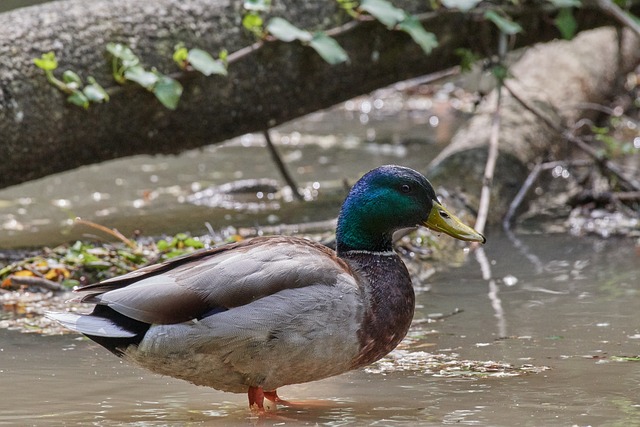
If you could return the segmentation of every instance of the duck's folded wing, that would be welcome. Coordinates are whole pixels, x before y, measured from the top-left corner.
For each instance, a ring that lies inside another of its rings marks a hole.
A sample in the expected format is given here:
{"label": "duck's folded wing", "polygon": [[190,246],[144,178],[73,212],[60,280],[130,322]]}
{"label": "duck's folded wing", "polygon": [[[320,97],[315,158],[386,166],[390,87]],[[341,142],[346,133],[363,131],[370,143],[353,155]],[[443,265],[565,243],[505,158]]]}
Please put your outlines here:
{"label": "duck's folded wing", "polygon": [[288,238],[269,238],[265,239],[254,239],[245,243],[224,247],[148,268],[141,272],[136,272],[80,289],[85,295],[82,301],[105,305],[122,314],[138,321],[153,324],[170,324],[200,318],[209,313],[241,306],[268,295],[287,289],[320,284],[331,286],[357,286],[348,266],[335,256],[333,252],[317,244],[300,239]]}

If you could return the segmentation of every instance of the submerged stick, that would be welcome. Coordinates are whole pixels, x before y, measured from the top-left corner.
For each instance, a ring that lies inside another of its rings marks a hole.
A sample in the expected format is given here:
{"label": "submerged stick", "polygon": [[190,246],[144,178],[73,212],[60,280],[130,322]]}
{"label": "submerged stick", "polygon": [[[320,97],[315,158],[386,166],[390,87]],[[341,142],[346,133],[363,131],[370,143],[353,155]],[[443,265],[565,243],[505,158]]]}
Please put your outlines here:
{"label": "submerged stick", "polygon": [[276,148],[271,139],[270,134],[268,129],[263,131],[264,136],[269,150],[273,160],[283,178],[291,189],[294,196],[297,200],[302,201],[304,200],[304,196],[301,194],[295,181],[289,172],[287,166],[281,158]]}

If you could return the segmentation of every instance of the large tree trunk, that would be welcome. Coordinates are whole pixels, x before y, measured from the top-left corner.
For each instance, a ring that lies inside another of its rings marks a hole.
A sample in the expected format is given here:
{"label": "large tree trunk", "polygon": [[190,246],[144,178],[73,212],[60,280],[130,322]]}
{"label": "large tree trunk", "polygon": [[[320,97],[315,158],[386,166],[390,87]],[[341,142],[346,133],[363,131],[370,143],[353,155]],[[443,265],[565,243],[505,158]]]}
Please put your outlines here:
{"label": "large tree trunk", "polygon": [[[460,62],[454,52],[459,46],[485,50],[494,45],[495,27],[472,14],[445,11],[425,21],[425,27],[438,35],[440,46],[429,56],[424,55],[405,33],[389,31],[376,22],[364,23],[337,38],[350,55],[350,63],[333,66],[327,65],[310,49],[295,43],[269,43],[231,66],[228,78],[189,75],[182,79],[185,90],[177,111],[168,111],[146,91],[133,85],[126,86],[106,104],[93,106],[87,111],[66,103],[65,96],[47,82],[31,60],[48,51],[56,51],[62,70],[70,69],[85,77],[92,74],[103,86],[111,86],[110,66],[104,52],[107,42],[123,42],[132,47],[145,65],[169,74],[177,70],[171,59],[174,46],[179,42],[215,53],[225,48],[232,52],[249,45],[254,41],[241,27],[242,1],[220,0],[156,0],[152,2],[137,0],[66,0],[0,14],[0,161],[0,188],[83,165],[135,154],[172,153],[224,140],[243,133],[264,129],[394,82],[447,68]],[[275,2],[274,15],[284,17],[300,27],[311,30],[336,27],[348,20],[335,1],[306,2],[288,0]],[[513,11],[524,27],[524,33],[516,39],[521,46],[556,37],[558,33],[543,8],[523,9]],[[578,13],[581,29],[609,22],[598,11],[585,7]],[[404,0],[395,3],[412,12],[419,12],[429,3]]]}
{"label": "large tree trunk", "polygon": [[[569,127],[586,114],[582,106],[586,103],[602,103],[613,93],[619,77],[640,62],[640,39],[629,32],[624,33],[622,54],[618,55],[618,42],[616,32],[612,27],[583,32],[570,42],[560,41],[544,44],[527,49],[523,56],[509,70],[513,78],[506,80],[518,97],[526,101],[562,128]],[[488,218],[489,223],[499,223],[535,163],[542,160],[555,158],[560,150],[567,148],[569,143],[542,120],[526,108],[504,89],[501,104],[501,119],[499,153],[492,185],[491,209]],[[495,90],[480,105],[477,112],[467,125],[455,134],[450,145],[432,162],[428,169],[428,175],[436,182],[446,182],[462,187],[469,196],[479,195],[488,154],[493,115],[495,110],[497,94]]]}

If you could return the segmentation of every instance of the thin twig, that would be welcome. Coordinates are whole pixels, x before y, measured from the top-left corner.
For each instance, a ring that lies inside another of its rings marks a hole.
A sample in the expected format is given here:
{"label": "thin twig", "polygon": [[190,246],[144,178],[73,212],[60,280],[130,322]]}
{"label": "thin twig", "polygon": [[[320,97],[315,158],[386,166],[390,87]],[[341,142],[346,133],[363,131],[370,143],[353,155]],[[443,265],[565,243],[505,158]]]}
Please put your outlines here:
{"label": "thin twig", "polygon": [[[477,217],[475,225],[475,229],[481,233],[485,233],[484,232],[489,210],[491,191],[495,169],[499,152],[498,148],[500,131],[501,117],[502,89],[503,84],[502,79],[498,79],[496,105],[491,124],[491,129],[488,155],[484,173],[480,199]],[[502,61],[506,55],[507,45],[507,35],[501,32],[499,42],[499,56]]]}
{"label": "thin twig", "polygon": [[505,231],[509,230],[512,219],[532,185],[535,183],[540,173],[544,170],[555,168],[557,166],[567,165],[578,166],[586,166],[594,163],[591,161],[577,160],[572,162],[558,161],[543,163],[538,162],[528,176],[517,194],[512,201],[505,216],[504,216],[502,224]]}
{"label": "thin twig", "polygon": [[610,0],[596,0],[598,7],[611,16],[617,20],[618,22],[627,27],[631,30],[640,38],[640,24],[634,20],[631,16]]}
{"label": "thin twig", "polygon": [[134,250],[138,249],[137,244],[133,241],[127,238],[123,235],[116,229],[111,229],[102,225],[98,224],[88,220],[84,220],[80,218],[76,218],[74,222],[76,224],[82,224],[101,231],[108,235],[112,236],[121,241]]}
{"label": "thin twig", "polygon": [[48,290],[56,292],[60,292],[65,291],[65,288],[58,283],[42,277],[24,276],[11,275],[9,278],[11,282],[17,285],[28,286],[34,286],[42,288]]}
{"label": "thin twig", "polygon": [[640,191],[640,182],[633,178],[627,177],[621,169],[614,163],[607,159],[602,157],[594,148],[590,146],[581,139],[575,136],[570,133],[560,125],[554,122],[526,100],[519,96],[505,80],[504,86],[513,98],[525,108],[532,113],[558,134],[594,159],[597,163],[619,179],[621,184],[631,191]]}
{"label": "thin twig", "polygon": [[295,198],[300,201],[304,201],[304,197],[300,192],[298,187],[295,181],[289,172],[287,166],[281,158],[276,148],[271,139],[269,129],[263,131],[264,136],[269,150],[273,160],[277,167],[280,173],[290,188]]}

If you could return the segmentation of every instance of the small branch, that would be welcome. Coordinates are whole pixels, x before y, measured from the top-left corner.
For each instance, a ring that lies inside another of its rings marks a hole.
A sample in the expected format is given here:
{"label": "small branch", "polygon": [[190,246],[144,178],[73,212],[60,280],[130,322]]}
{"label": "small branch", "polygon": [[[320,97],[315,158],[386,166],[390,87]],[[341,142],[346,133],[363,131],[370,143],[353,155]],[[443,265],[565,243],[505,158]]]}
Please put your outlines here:
{"label": "small branch", "polygon": [[545,115],[541,113],[538,109],[518,95],[505,80],[504,86],[513,98],[525,108],[537,117],[558,134],[594,159],[597,163],[619,179],[622,185],[633,191],[640,191],[640,182],[633,178],[627,177],[619,167],[609,160],[601,157],[595,149],[590,146],[581,139],[571,134],[558,124],[554,122]]}
{"label": "small branch", "polygon": [[48,290],[56,292],[60,292],[65,291],[65,288],[60,285],[59,283],[40,277],[11,275],[9,278],[11,282],[17,285],[30,286],[34,286],[42,288]]}
{"label": "small branch", "polygon": [[117,230],[106,227],[88,220],[84,220],[80,218],[76,218],[73,224],[80,224],[85,225],[98,230],[115,238],[121,241],[134,250],[138,248],[135,242],[127,238],[123,235]]}
{"label": "small branch", "polygon": [[593,163],[590,161],[582,161],[581,160],[570,162],[558,161],[543,163],[537,163],[528,176],[519,191],[513,199],[503,220],[502,224],[505,231],[509,230],[512,219],[532,185],[536,182],[541,171],[554,168],[560,165],[586,166]]}
{"label": "small branch", "polygon": [[634,20],[631,16],[610,0],[596,0],[597,5],[601,9],[606,13],[631,30],[640,38],[640,24]]}
{"label": "small branch", "polygon": [[[499,151],[498,149],[499,141],[501,117],[502,91],[503,79],[498,79],[496,106],[492,119],[488,155],[484,173],[480,199],[477,217],[475,225],[475,229],[481,233],[485,233],[484,232],[489,210],[491,191],[492,184]],[[499,57],[502,64],[506,55],[507,45],[507,35],[501,32],[499,40]]]}
{"label": "small branch", "polygon": [[304,196],[301,194],[295,181],[289,172],[287,167],[281,158],[276,148],[271,139],[270,134],[268,129],[263,131],[264,136],[269,150],[273,160],[283,178],[291,189],[293,194],[296,199],[300,201],[304,201]]}

